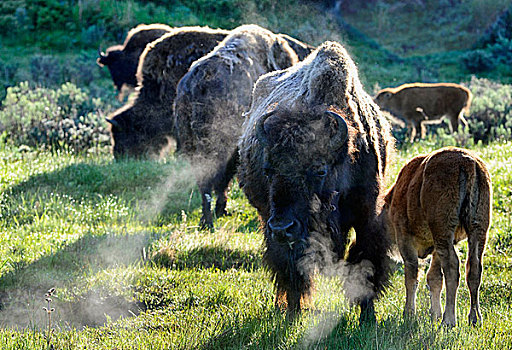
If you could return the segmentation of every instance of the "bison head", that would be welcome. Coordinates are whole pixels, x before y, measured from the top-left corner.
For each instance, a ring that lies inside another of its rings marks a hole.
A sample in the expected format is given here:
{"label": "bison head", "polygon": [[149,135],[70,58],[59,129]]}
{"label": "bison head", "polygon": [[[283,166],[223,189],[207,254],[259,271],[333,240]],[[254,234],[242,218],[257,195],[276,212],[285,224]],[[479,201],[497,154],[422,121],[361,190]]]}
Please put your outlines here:
{"label": "bison head", "polygon": [[392,99],[394,95],[392,92],[385,90],[381,90],[374,99],[381,109],[388,110],[392,107],[391,104]]}
{"label": "bison head", "polygon": [[161,132],[168,126],[164,125],[154,126],[142,124],[134,119],[130,109],[128,109],[105,121],[111,124],[111,131],[113,143],[113,154],[116,160],[124,158],[154,158],[159,157],[162,152],[169,143],[169,136]]}
{"label": "bison head", "polygon": [[308,219],[311,213],[317,210],[318,201],[331,201],[336,188],[333,180],[337,171],[335,167],[340,150],[346,142],[348,134],[347,124],[341,115],[325,108],[319,113],[291,113],[284,111],[272,111],[261,118],[256,127],[257,138],[265,147],[264,156],[263,171],[268,180],[269,190],[269,217],[266,223],[268,238],[278,243],[290,246],[306,238],[309,224]]}
{"label": "bison head", "polygon": [[118,91],[121,91],[124,84],[135,86],[137,85],[136,76],[136,72],[138,60],[134,60],[128,56],[127,58],[121,46],[117,45],[108,48],[105,54],[99,50],[99,56],[97,60],[97,64],[102,67],[105,66],[108,68],[115,85]]}

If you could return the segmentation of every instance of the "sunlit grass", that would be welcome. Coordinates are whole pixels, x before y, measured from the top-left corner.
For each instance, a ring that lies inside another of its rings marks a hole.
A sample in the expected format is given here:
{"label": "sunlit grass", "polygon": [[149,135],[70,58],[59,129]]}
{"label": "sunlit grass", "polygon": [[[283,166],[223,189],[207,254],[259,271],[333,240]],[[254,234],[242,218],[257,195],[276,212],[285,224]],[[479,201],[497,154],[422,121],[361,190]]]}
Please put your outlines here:
{"label": "sunlit grass", "polygon": [[[512,346],[512,257],[512,192],[512,148],[510,143],[495,143],[488,146],[474,146],[474,151],[485,160],[493,177],[494,199],[494,216],[484,263],[485,269],[481,290],[481,305],[484,321],[481,327],[468,327],[466,320],[470,299],[462,277],[457,307],[458,327],[450,331],[431,323],[428,316],[429,299],[424,276],[429,264],[422,265],[418,299],[418,314],[414,320],[403,320],[402,312],[404,302],[403,269],[399,263],[391,285],[377,304],[377,324],[359,327],[358,310],[345,303],[339,281],[318,276],[314,296],[299,321],[289,324],[281,310],[275,310],[273,285],[269,275],[262,266],[262,237],[256,212],[248,203],[237,184],[232,185],[228,210],[231,215],[217,220],[215,232],[199,231],[199,200],[191,171],[184,162],[171,158],[164,162],[135,161],[113,162],[109,154],[76,155],[64,152],[60,153],[25,151],[9,148],[0,149],[0,157],[3,161],[0,171],[0,326],[0,349],[46,349],[45,331],[44,294],[51,287],[57,288],[54,317],[55,332],[50,344],[56,349],[167,349],[171,348],[206,349],[229,348],[277,349],[300,348],[387,349],[507,348]],[[393,180],[405,160],[440,147],[439,141],[431,139],[400,150],[391,168]],[[466,248],[462,243],[460,250],[464,261]]]}

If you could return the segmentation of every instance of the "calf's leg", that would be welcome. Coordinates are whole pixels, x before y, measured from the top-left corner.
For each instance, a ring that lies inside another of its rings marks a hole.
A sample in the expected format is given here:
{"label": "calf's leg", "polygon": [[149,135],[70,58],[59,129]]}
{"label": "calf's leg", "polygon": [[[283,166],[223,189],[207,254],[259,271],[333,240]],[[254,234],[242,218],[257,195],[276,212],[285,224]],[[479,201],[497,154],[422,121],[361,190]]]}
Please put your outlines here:
{"label": "calf's leg", "polygon": [[460,276],[459,267],[459,260],[453,245],[453,233],[448,238],[436,243],[435,248],[438,253],[441,260],[443,273],[445,278],[446,290],[446,301],[445,310],[443,316],[443,324],[454,327],[456,324],[456,314],[455,310],[456,304],[456,295]]}
{"label": "calf's leg", "polygon": [[432,257],[431,265],[427,274],[427,283],[429,287],[430,293],[431,307],[430,311],[433,320],[436,321],[441,318],[441,293],[443,285],[443,281],[442,266],[440,258],[435,250]]}
{"label": "calf's leg", "polygon": [[[481,283],[482,269],[483,271],[482,260],[485,242],[486,230],[479,229],[481,230],[473,230],[468,236],[468,257],[466,265],[466,279],[470,292],[470,298],[471,302],[470,311],[468,317],[470,324],[474,325],[481,321],[481,314],[479,308],[479,288]],[[484,239],[480,241],[479,237],[484,237]]]}
{"label": "calf's leg", "polygon": [[414,315],[416,307],[416,292],[418,284],[417,278],[418,276],[418,257],[417,250],[413,247],[411,236],[406,234],[401,237],[399,244],[399,249],[404,262],[406,295],[406,302],[404,310],[404,316],[409,316]]}

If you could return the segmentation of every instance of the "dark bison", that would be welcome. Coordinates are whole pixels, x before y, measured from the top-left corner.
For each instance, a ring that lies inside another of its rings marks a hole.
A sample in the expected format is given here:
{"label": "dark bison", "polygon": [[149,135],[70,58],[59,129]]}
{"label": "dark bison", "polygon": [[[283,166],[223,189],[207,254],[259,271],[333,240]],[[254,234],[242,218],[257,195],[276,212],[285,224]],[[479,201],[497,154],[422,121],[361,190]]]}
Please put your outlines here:
{"label": "dark bison", "polygon": [[113,141],[113,153],[116,158],[127,156],[134,157],[142,157],[148,155],[159,155],[170,139],[174,138],[174,127],[172,115],[172,106],[176,93],[176,87],[179,81],[188,70],[191,63],[208,53],[227,36],[228,31],[211,29],[206,27],[183,27],[175,29],[149,44],[141,55],[140,62],[137,73],[139,87],[135,97],[124,106],[112,114],[108,120],[112,125],[111,130]]}
{"label": "dark bison", "polygon": [[432,253],[433,257],[427,277],[431,298],[431,312],[434,319],[441,318],[441,303],[440,299],[444,276],[446,288],[446,304],[442,322],[453,327],[456,323],[455,307],[456,303],[456,294],[459,282],[459,259],[453,245],[463,239],[468,239],[468,257],[466,266],[466,277],[470,292],[471,304],[468,322],[475,324],[481,320],[478,295],[482,272],[482,261],[491,215],[492,186],[489,174],[483,161],[468,151],[457,148],[444,148],[430,154],[415,157],[402,168],[395,183],[385,198],[385,213],[404,262],[406,294],[405,314],[414,314],[418,272],[418,258],[425,258]]}
{"label": "dark bison", "polygon": [[426,125],[440,123],[442,117],[447,117],[450,122],[450,129],[452,132],[458,130],[459,121],[463,123],[466,128],[468,125],[463,115],[463,112],[468,112],[470,106],[472,95],[468,89],[458,84],[446,83],[431,84],[425,83],[414,83],[412,84],[406,84],[393,88],[387,88],[380,91],[375,98],[376,103],[383,109],[405,120],[411,126],[411,142],[414,141],[418,129],[421,129],[421,138],[425,137],[426,129]]}
{"label": "dark bison", "polygon": [[[357,266],[370,266],[370,270],[361,282],[370,286],[370,292],[355,296],[362,309],[361,318],[373,317],[373,299],[384,289],[389,273],[387,254],[390,242],[380,216],[386,170],[395,149],[388,122],[361,85],[355,64],[342,46],[335,42],[325,42],[303,61],[286,70],[270,73],[260,78],[254,87],[253,98],[240,143],[240,162],[239,177],[240,183],[251,204],[256,207],[264,224],[265,262],[274,275],[278,301],[286,299],[288,311],[291,315],[301,309],[301,299],[310,293],[313,269],[307,266],[320,255],[319,267],[344,259],[349,230],[354,227],[357,236],[347,253],[345,268],[356,270]],[[312,245],[312,240],[325,242],[322,247]],[[322,258],[322,249],[331,252]]]}
{"label": "dark bison", "polygon": [[178,85],[175,103],[175,111],[178,145],[178,150],[193,162],[197,172],[196,176],[202,197],[202,217],[201,222],[203,227],[212,227],[213,223],[211,208],[212,190],[217,194],[215,212],[218,217],[225,213],[226,201],[226,189],[235,173],[238,157],[237,142],[242,132],[243,114],[250,105],[253,84],[259,76],[265,73],[290,66],[298,61],[297,56],[285,40],[269,31],[256,25],[246,25],[237,28],[209,54],[194,63],[187,74],[182,78]]}
{"label": "dark bison", "polygon": [[106,66],[109,70],[115,86],[120,93],[119,99],[122,100],[122,90],[124,84],[129,88],[133,88],[137,85],[136,72],[140,56],[147,44],[157,39],[166,33],[170,32],[172,28],[163,24],[151,24],[149,25],[141,24],[129,31],[123,45],[116,45],[108,48],[105,53],[101,52],[97,62],[101,67]]}

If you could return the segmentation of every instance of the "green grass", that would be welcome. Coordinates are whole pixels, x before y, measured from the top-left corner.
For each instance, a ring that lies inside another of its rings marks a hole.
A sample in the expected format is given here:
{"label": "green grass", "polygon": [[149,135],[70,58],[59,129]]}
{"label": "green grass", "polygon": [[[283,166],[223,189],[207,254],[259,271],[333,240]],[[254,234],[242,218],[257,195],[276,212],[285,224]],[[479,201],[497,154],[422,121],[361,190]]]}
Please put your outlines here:
{"label": "green grass", "polygon": [[[469,327],[466,323],[469,301],[465,280],[461,279],[457,309],[459,326],[450,330],[431,323],[428,316],[429,301],[424,275],[428,266],[423,266],[418,295],[418,316],[412,320],[404,320],[401,314],[404,302],[403,269],[400,263],[392,279],[392,285],[377,303],[377,323],[359,327],[357,308],[350,308],[344,301],[339,281],[319,276],[312,304],[296,323],[289,324],[282,312],[273,308],[273,287],[268,274],[262,267],[262,239],[256,212],[248,203],[236,183],[232,186],[228,208],[231,215],[217,220],[214,233],[198,230],[200,201],[193,179],[193,171],[182,161],[171,158],[164,162],[132,161],[113,163],[110,155],[105,153],[84,155],[26,150],[7,147],[0,149],[0,303],[0,349],[43,349],[47,347],[44,293],[51,287],[58,289],[51,305],[55,308],[52,319],[55,330],[48,343],[55,349],[214,349],[221,348],[286,349],[290,348],[397,349],[503,349],[512,347],[512,189],[512,148],[510,143],[495,143],[488,146],[473,146],[474,150],[486,161],[493,177],[494,197],[494,217],[485,257],[485,272],[481,289],[481,305],[484,321],[481,327]],[[433,136],[427,141],[400,149],[392,168],[392,179],[407,159],[448,143]],[[464,242],[459,249],[464,261],[467,247]]]}

